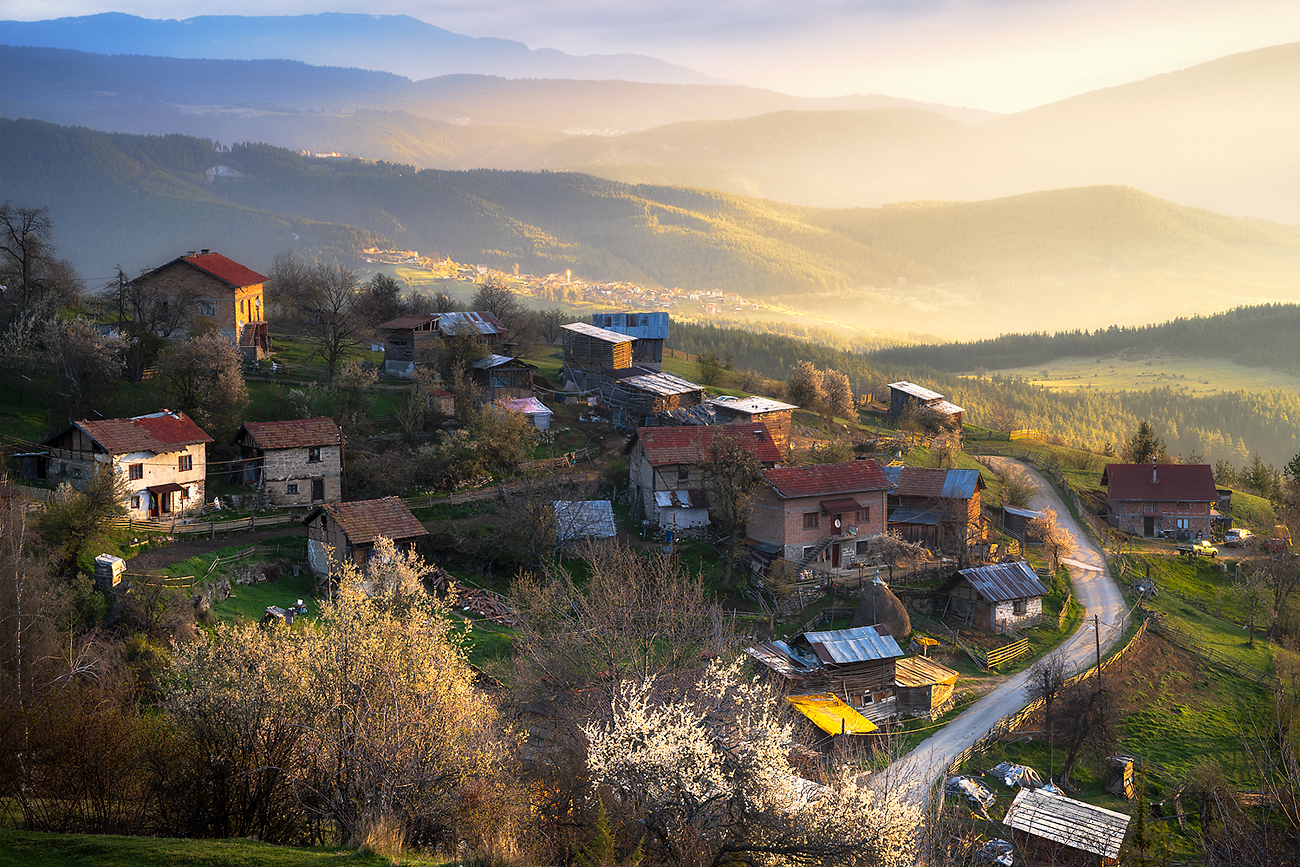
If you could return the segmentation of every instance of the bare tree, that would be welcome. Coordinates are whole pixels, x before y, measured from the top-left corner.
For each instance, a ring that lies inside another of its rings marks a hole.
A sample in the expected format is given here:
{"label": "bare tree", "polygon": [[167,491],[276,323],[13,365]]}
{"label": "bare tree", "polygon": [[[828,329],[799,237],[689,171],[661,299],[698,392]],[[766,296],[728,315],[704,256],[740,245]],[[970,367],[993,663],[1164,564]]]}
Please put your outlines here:
{"label": "bare tree", "polygon": [[489,312],[509,328],[516,328],[525,311],[524,307],[510,283],[504,276],[493,274],[484,279],[470,303],[472,310]]}
{"label": "bare tree", "polygon": [[1074,537],[1066,528],[1057,525],[1057,514],[1054,509],[1047,507],[1041,511],[1040,516],[1031,520],[1028,524],[1026,532],[1027,539],[1039,541],[1050,560],[1053,572],[1059,567],[1061,558],[1068,556],[1074,551]]}
{"label": "bare tree", "polygon": [[541,336],[548,343],[553,344],[559,341],[562,332],[562,326],[573,320],[571,315],[558,308],[550,308],[539,313],[538,317]]}
{"label": "bare tree", "polygon": [[707,460],[701,466],[709,496],[710,519],[726,539],[725,574],[729,583],[742,536],[746,528],[755,494],[762,484],[761,465],[751,444],[724,426],[713,428]]}
{"label": "bare tree", "polygon": [[1049,751],[1049,764],[1046,778],[1051,779],[1054,766],[1054,708],[1067,684],[1069,676],[1065,659],[1060,653],[1051,653],[1039,659],[1030,670],[1025,694],[1032,700],[1044,700],[1044,720]]}
{"label": "bare tree", "polygon": [[241,356],[229,341],[214,331],[188,340],[169,344],[159,357],[159,377],[172,408],[189,413],[199,425],[223,440],[233,434],[250,397],[243,377]]}
{"label": "bare tree", "polygon": [[53,225],[46,207],[36,208],[15,206],[10,200],[5,200],[0,206],[0,253],[3,257],[5,269],[16,277],[21,296],[20,305],[27,307],[33,299],[34,284],[42,268],[53,258],[50,247]]}
{"label": "bare tree", "polygon": [[121,375],[123,366],[120,356],[120,341],[115,337],[103,334],[86,318],[65,319],[51,318],[45,322],[40,337],[43,362],[55,373],[56,393],[51,396],[60,403],[70,419],[82,418],[97,399],[113,393],[112,387]]}
{"label": "bare tree", "polygon": [[310,269],[302,301],[305,317],[304,332],[317,347],[317,353],[326,364],[328,379],[332,381],[344,355],[362,343],[365,322],[360,315],[358,304],[357,277],[351,270],[336,262],[317,264]]}
{"label": "bare tree", "polygon": [[1100,757],[1112,749],[1118,737],[1119,716],[1115,697],[1109,690],[1096,688],[1092,677],[1070,685],[1061,691],[1059,698],[1062,718],[1072,720],[1071,725],[1065,727],[1060,736],[1065,755],[1060,779],[1063,786],[1068,785],[1070,776],[1085,749]]}

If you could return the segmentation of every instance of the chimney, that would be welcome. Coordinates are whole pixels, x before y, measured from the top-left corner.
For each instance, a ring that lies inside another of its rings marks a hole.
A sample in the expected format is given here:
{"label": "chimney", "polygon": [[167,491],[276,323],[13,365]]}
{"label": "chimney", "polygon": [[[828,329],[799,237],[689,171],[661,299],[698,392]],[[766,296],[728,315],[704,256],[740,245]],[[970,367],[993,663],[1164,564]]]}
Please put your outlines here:
{"label": "chimney", "polygon": [[1158,484],[1157,471],[1157,459],[1153,457],[1152,462],[1152,485]]}
{"label": "chimney", "polygon": [[189,250],[186,255],[191,257],[195,255],[196,255],[196,251],[194,250]]}
{"label": "chimney", "polygon": [[205,248],[201,250],[202,255],[207,255],[210,253],[210,249]]}

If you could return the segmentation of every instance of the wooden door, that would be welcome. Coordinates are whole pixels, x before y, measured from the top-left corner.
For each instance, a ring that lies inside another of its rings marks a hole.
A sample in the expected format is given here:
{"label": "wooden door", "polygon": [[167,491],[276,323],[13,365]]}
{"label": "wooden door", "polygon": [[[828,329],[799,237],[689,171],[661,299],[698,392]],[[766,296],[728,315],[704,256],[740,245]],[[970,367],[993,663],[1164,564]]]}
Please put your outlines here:
{"label": "wooden door", "polygon": [[324,499],[324,478],[312,479],[312,502],[322,502]]}

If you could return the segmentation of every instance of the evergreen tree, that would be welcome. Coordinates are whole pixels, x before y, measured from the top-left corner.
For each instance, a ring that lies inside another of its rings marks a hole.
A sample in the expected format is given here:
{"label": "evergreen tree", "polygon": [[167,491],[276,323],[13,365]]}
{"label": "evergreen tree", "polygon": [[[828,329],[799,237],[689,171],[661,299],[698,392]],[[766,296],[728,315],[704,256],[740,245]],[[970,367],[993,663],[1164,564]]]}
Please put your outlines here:
{"label": "evergreen tree", "polygon": [[1133,464],[1147,463],[1168,458],[1164,441],[1157,437],[1149,421],[1143,420],[1134,434],[1124,446],[1121,453],[1125,462]]}

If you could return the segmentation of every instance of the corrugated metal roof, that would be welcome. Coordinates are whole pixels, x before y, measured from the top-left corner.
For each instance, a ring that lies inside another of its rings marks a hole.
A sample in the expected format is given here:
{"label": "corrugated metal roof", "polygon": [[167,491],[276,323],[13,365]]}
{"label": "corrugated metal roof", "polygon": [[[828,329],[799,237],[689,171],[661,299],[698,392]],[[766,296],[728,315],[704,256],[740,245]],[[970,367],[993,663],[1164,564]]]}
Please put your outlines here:
{"label": "corrugated metal roof", "polygon": [[385,329],[402,330],[413,329],[439,319],[441,314],[407,314],[384,323],[379,327]]}
{"label": "corrugated metal roof", "polygon": [[617,526],[612,509],[612,502],[607,500],[598,501],[554,501],[553,506],[557,527],[557,541],[562,542],[570,541],[587,537],[600,539],[617,537]]}
{"label": "corrugated metal roof", "polygon": [[709,505],[707,493],[701,490],[672,490],[668,491],[656,491],[654,495],[657,506],[663,508],[682,508],[707,509]]}
{"label": "corrugated metal roof", "polygon": [[820,632],[806,632],[802,635],[822,663],[837,665],[899,657],[903,656],[903,651],[884,625],[876,625],[839,630]]}
{"label": "corrugated metal roof", "polygon": [[443,332],[452,333],[458,333],[474,331],[487,335],[502,333],[507,330],[504,324],[492,313],[485,311],[472,311],[468,312],[452,312],[439,314],[439,327]]}
{"label": "corrugated metal roof", "polygon": [[1005,506],[1002,507],[1005,513],[1032,520],[1032,519],[1041,518],[1043,513],[1040,511],[1034,511]]}
{"label": "corrugated metal roof", "polygon": [[803,654],[792,648],[784,640],[775,640],[745,649],[745,653],[751,656],[774,672],[788,679],[801,680],[813,673],[821,670],[821,666],[814,656]]}
{"label": "corrugated metal roof", "polygon": [[1113,500],[1158,502],[1162,501],[1217,502],[1218,496],[1210,465],[1157,464],[1154,468],[1149,464],[1107,464],[1100,483],[1108,487],[1108,498]]}
{"label": "corrugated metal roof", "polygon": [[643,368],[630,368],[619,370],[604,370],[604,375],[626,385],[660,396],[670,396],[693,392],[704,392],[704,387],[671,373],[657,372]]}
{"label": "corrugated metal roof", "polygon": [[1021,789],[1006,814],[1003,824],[1040,838],[1108,858],[1118,858],[1131,818],[1127,815],[1038,789]]}
{"label": "corrugated metal roof", "polygon": [[596,327],[631,336],[638,339],[667,339],[669,335],[670,318],[668,312],[623,312],[619,313],[592,313],[591,324]]}
{"label": "corrugated metal roof", "polygon": [[1027,562],[1021,561],[1008,563],[991,564],[957,571],[985,600],[992,602],[999,602],[1045,595],[1049,591]]}
{"label": "corrugated metal roof", "polygon": [[866,460],[792,468],[777,468],[764,471],[764,478],[782,499],[843,494],[855,494],[861,492],[887,490],[891,485],[875,460]]}
{"label": "corrugated metal roof", "polygon": [[[269,422],[247,422],[242,426],[254,446],[264,450],[307,447],[339,444],[340,440],[339,427],[328,417]],[[236,435],[236,442],[241,439],[243,435]]]}
{"label": "corrugated metal roof", "polygon": [[611,343],[618,344],[632,342],[633,337],[597,327],[584,323],[573,323],[562,326],[562,330]]}
{"label": "corrugated metal roof", "polygon": [[722,409],[750,415],[782,411],[791,411],[798,408],[797,406],[765,397],[752,396],[748,398],[733,400],[712,399],[710,403]]}
{"label": "corrugated metal roof", "polygon": [[515,363],[517,366],[522,367],[535,369],[535,366],[528,363],[520,359],[514,357],[493,354],[471,363],[472,368],[483,370],[496,368],[506,364]]}
{"label": "corrugated metal roof", "polygon": [[888,524],[910,524],[932,526],[936,526],[942,521],[943,509],[936,508],[898,508],[889,513],[887,520]]}
{"label": "corrugated metal roof", "polygon": [[928,405],[933,408],[950,415],[954,415],[960,413],[964,413],[964,409],[943,398]]}
{"label": "corrugated metal roof", "polygon": [[821,729],[831,735],[845,734],[869,734],[879,728],[834,695],[787,696],[787,701]]}
{"label": "corrugated metal roof", "polygon": [[898,382],[890,383],[888,387],[894,390],[900,391],[928,402],[929,401],[944,398],[944,395],[919,385],[906,381],[900,381]]}
{"label": "corrugated metal roof", "polygon": [[157,454],[177,451],[189,445],[214,441],[182,411],[163,411],[143,416],[123,419],[83,420],[73,423],[110,454],[116,455],[147,451]]}
{"label": "corrugated metal roof", "polygon": [[900,466],[882,468],[891,483],[890,493],[900,496],[915,496],[935,498],[968,499],[985,486],[978,470],[970,469],[947,469]]}

